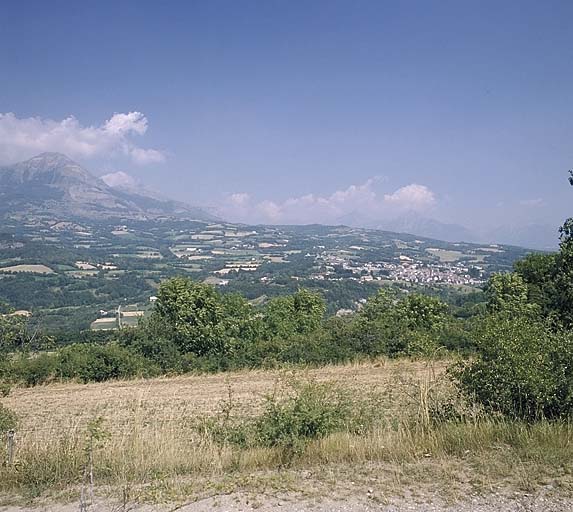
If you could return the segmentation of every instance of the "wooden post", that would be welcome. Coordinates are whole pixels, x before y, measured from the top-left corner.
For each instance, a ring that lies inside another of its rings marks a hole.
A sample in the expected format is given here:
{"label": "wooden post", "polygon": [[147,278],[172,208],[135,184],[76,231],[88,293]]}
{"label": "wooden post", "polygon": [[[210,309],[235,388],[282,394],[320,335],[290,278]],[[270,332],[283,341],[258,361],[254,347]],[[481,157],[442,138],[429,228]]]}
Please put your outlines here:
{"label": "wooden post", "polygon": [[15,437],[15,431],[13,430],[9,430],[7,434],[7,465],[10,466],[13,464],[14,457]]}

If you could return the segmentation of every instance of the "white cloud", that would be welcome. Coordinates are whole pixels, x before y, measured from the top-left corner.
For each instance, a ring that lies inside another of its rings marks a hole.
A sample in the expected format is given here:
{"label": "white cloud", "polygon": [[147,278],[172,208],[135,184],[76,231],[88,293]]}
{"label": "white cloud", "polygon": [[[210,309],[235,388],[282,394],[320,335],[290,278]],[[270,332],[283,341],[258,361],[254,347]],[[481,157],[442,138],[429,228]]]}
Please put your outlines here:
{"label": "white cloud", "polygon": [[232,204],[237,207],[245,207],[249,206],[250,198],[249,194],[245,193],[236,193],[231,195],[229,199],[231,203]]}
{"label": "white cloud", "polygon": [[107,132],[117,134],[121,134],[128,133],[132,131],[142,135],[147,131],[147,120],[143,114],[139,112],[131,112],[127,114],[116,113],[106,122],[104,127]]}
{"label": "white cloud", "polygon": [[135,163],[143,165],[155,163],[160,163],[165,161],[165,155],[161,152],[157,150],[153,149],[144,149],[135,147],[128,150],[129,154]]}
{"label": "white cloud", "polygon": [[422,210],[432,206],[435,204],[435,195],[429,188],[423,185],[415,184],[411,184],[398,189],[394,193],[384,195],[384,200],[388,203],[414,210]]}
{"label": "white cloud", "polygon": [[436,203],[435,195],[427,186],[416,184],[407,185],[391,193],[377,194],[376,187],[380,181],[378,178],[371,178],[362,184],[352,185],[345,189],[336,191],[328,196],[323,196],[311,194],[287,199],[281,202],[269,200],[253,201],[249,194],[243,193],[232,194],[221,208],[221,214],[230,220],[259,223],[334,223],[341,222],[345,216],[357,214],[364,218],[368,218],[374,221],[388,218],[408,210],[423,211],[433,208]]}
{"label": "white cloud", "polygon": [[533,199],[524,199],[519,201],[520,206],[533,207],[542,206],[543,204],[543,199],[541,198],[537,198]]}
{"label": "white cloud", "polygon": [[111,173],[101,176],[101,180],[103,180],[108,186],[113,187],[132,187],[137,185],[137,180],[132,176],[122,171],[118,171],[120,172]]}
{"label": "white cloud", "polygon": [[0,162],[11,163],[28,158],[42,152],[61,152],[73,158],[116,157],[121,156],[126,157],[138,164],[158,163],[165,160],[165,154],[155,149],[141,148],[132,140],[134,136],[141,136],[146,133],[148,125],[146,117],[140,112],[117,113],[99,126],[83,126],[75,117],[71,116],[59,121],[37,117],[19,118],[13,113],[0,113]]}

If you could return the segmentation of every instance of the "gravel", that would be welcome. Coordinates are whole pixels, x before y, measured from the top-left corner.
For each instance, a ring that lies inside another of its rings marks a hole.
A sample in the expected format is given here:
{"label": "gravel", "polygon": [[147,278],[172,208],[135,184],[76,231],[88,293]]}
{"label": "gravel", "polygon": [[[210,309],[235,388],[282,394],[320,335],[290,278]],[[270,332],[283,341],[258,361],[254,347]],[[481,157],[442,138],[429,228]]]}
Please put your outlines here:
{"label": "gravel", "polygon": [[[573,510],[573,503],[571,499],[541,492],[535,494],[517,493],[513,496],[494,494],[468,497],[454,503],[446,501],[438,495],[425,496],[413,498],[403,497],[389,497],[377,496],[374,490],[370,489],[363,495],[347,497],[343,500],[327,498],[312,499],[289,496],[277,496],[236,493],[212,496],[192,503],[175,505],[138,505],[132,504],[125,507],[110,503],[98,503],[88,509],[91,512],[248,512],[252,511],[263,512],[277,511],[284,512],[407,512],[411,511],[424,512],[568,512]],[[62,505],[54,504],[31,507],[0,507],[0,512],[74,512],[80,509],[77,503]]]}

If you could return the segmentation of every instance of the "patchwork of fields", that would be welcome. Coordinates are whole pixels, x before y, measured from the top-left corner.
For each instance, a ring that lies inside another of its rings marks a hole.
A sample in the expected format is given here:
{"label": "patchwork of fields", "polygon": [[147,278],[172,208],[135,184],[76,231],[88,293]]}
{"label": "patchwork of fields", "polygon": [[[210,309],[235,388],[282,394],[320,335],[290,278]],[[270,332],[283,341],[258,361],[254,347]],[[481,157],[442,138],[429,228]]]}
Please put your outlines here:
{"label": "patchwork of fields", "polygon": [[175,275],[187,275],[219,287],[224,291],[241,293],[251,300],[263,301],[270,297],[296,291],[300,286],[323,292],[331,315],[340,309],[352,310],[381,286],[446,288],[456,287],[465,291],[479,288],[491,272],[506,270],[528,251],[510,246],[483,246],[461,243],[453,244],[401,234],[339,226],[250,226],[182,220],[128,221],[124,224],[80,221],[64,223],[36,218],[27,222],[7,220],[0,238],[0,299],[16,308],[33,311],[33,320],[49,330],[86,330],[95,320],[97,328],[110,328],[107,316],[121,305],[134,305],[137,310],[146,310],[161,281]]}

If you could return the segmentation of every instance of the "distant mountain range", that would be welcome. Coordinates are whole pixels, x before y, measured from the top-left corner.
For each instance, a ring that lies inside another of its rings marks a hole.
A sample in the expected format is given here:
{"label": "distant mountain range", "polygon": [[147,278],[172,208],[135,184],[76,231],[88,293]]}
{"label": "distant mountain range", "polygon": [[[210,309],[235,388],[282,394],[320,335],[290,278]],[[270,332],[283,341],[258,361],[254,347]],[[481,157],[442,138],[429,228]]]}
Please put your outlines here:
{"label": "distant mountain range", "polygon": [[161,197],[136,184],[119,183],[112,186],[101,179],[93,175],[65,155],[58,153],[43,153],[28,160],[8,166],[0,167],[0,216],[20,217],[34,214],[59,218],[73,216],[83,218],[106,218],[147,219],[167,216],[210,221],[218,218],[203,209]]}
{"label": "distant mountain range", "polygon": [[[58,153],[43,153],[28,160],[0,168],[0,217],[23,218],[35,215],[54,219],[87,218],[117,218],[145,220],[165,217],[211,221],[220,221],[219,215],[210,209],[196,207],[166,198],[140,184],[130,176],[122,172],[111,174],[98,178],[65,155]],[[542,225],[518,226],[501,226],[489,231],[474,232],[461,225],[445,223],[411,212],[389,219],[371,219],[357,211],[337,219],[338,223],[354,227],[362,227],[408,234],[450,242],[491,243],[500,243],[538,249],[554,249],[557,245],[557,227]]]}
{"label": "distant mountain range", "polygon": [[408,234],[450,242],[487,243],[499,243],[543,250],[554,250],[558,244],[558,228],[543,224],[535,224],[518,226],[504,225],[499,226],[494,229],[485,229],[477,231],[473,231],[459,224],[444,223],[434,219],[426,217],[414,211],[409,211],[397,217],[386,219],[373,220],[356,212],[341,217],[337,220],[342,224],[354,227],[363,227]]}
{"label": "distant mountain range", "polygon": [[528,224],[526,225],[503,225],[488,231],[482,235],[482,239],[488,243],[493,241],[504,244],[544,250],[554,250],[558,248],[559,238],[558,226],[553,226],[546,224]]}

